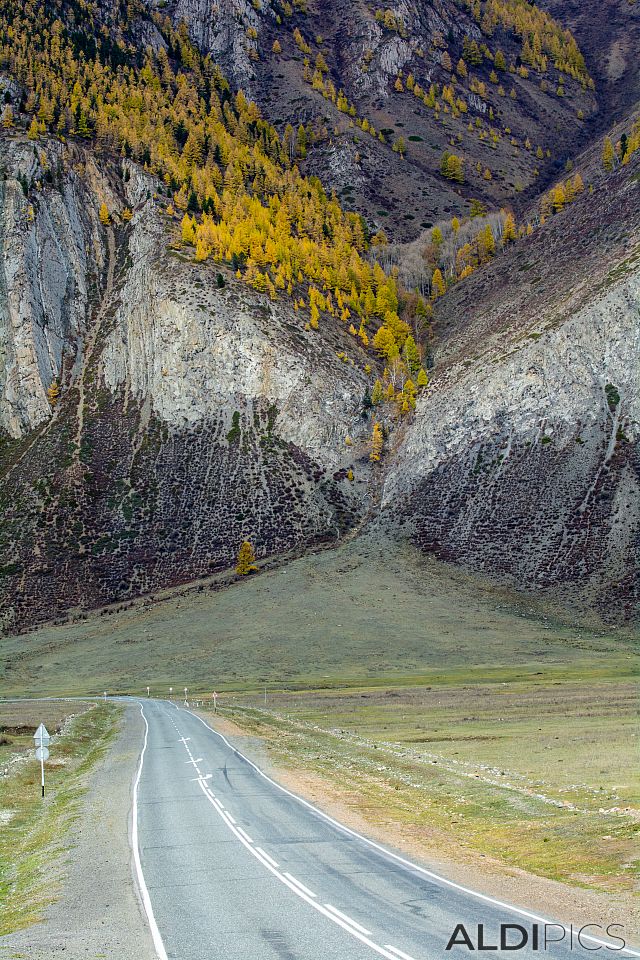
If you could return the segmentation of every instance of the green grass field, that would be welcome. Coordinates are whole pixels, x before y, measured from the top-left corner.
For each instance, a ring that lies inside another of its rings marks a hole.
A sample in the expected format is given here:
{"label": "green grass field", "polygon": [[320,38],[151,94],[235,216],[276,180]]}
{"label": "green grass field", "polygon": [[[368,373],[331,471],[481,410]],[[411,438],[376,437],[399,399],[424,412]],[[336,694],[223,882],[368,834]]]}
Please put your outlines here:
{"label": "green grass field", "polygon": [[548,677],[608,677],[627,676],[635,644],[628,632],[597,629],[546,615],[507,592],[431,560],[409,547],[362,539],[331,551],[315,554],[217,591],[204,587],[154,603],[142,601],[123,611],[114,610],[68,626],[55,626],[0,641],[0,687],[6,695],[30,696],[111,692],[146,693],[147,683],[156,695],[166,695],[168,688],[207,691],[214,688],[242,690],[265,683],[272,688],[357,683],[455,683],[496,679],[515,680],[542,672]]}

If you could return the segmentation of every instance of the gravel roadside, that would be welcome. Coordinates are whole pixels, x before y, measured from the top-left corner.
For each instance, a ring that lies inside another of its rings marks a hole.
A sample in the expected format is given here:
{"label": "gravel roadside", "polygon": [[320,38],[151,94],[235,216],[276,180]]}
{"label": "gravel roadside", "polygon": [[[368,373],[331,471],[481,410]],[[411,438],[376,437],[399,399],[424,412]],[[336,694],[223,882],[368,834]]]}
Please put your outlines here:
{"label": "gravel roadside", "polygon": [[130,846],[132,789],[145,727],[136,705],[127,705],[117,738],[92,772],[90,785],[82,806],[82,810],[65,844],[70,847],[60,897],[47,911],[43,922],[0,939],[0,959],[7,960],[24,957],[30,960],[53,960],[60,957],[70,960],[105,957],[121,960],[155,960],[156,955],[133,879]]}

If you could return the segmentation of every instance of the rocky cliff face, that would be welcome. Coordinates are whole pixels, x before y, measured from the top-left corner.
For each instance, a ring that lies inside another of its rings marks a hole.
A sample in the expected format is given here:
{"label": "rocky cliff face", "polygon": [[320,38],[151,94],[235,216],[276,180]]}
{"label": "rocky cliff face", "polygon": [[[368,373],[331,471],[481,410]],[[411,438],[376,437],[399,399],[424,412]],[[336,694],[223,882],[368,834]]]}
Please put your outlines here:
{"label": "rocky cliff face", "polygon": [[[585,162],[594,185],[542,228],[449,292],[436,308],[434,377],[411,422],[388,419],[387,458],[373,471],[369,462],[371,419],[364,365],[371,361],[338,320],[310,332],[284,297],[273,304],[212,263],[200,264],[170,242],[177,226],[157,199],[157,182],[133,164],[95,156],[85,147],[5,135],[0,142],[1,183],[0,370],[0,606],[6,631],[197,578],[232,565],[241,540],[251,538],[262,556],[338,541],[371,514],[382,485],[381,523],[397,536],[411,536],[423,549],[534,591],[561,589],[566,596],[582,596],[611,618],[633,615],[638,585],[636,562],[640,527],[639,398],[640,332],[640,157],[603,176],[597,147]],[[46,392],[55,378],[61,397],[52,409]],[[114,215],[110,224],[101,224],[98,212],[103,200]],[[130,223],[120,215],[126,206],[134,211]]]}
{"label": "rocky cliff face", "polygon": [[[0,318],[5,353],[2,422],[7,437],[2,448],[1,525],[3,615],[6,627],[28,623],[72,607],[94,605],[201,576],[231,564],[242,538],[252,538],[263,555],[342,535],[359,519],[362,498],[346,474],[369,430],[363,413],[364,365],[338,358],[347,344],[354,358],[353,340],[343,328],[308,333],[289,306],[270,303],[210,265],[197,265],[186,255],[168,249],[169,233],[153,197],[153,182],[130,165],[125,182],[116,168],[99,177],[88,158],[63,154],[57,183],[44,182],[30,221],[29,201],[16,179],[24,153],[11,143],[4,152],[7,173],[3,197],[5,285]],[[135,207],[132,223],[102,226],[96,212],[111,182],[122,185],[108,197],[111,210]],[[61,382],[61,397],[52,414],[45,391],[55,377]]]}
{"label": "rocky cliff face", "polygon": [[474,569],[502,574],[518,587],[547,588],[562,584],[563,592],[595,600],[605,615],[631,614],[637,599],[638,549],[640,545],[640,242],[640,195],[637,161],[563,212],[533,238],[449,294],[438,312],[441,338],[437,374],[392,465],[384,487],[384,512],[394,525],[401,517],[417,543],[443,558],[465,563]]}
{"label": "rocky cliff face", "polygon": [[[93,286],[104,264],[105,250],[99,234],[97,212],[91,191],[103,199],[109,199],[111,191],[90,158],[88,171],[74,151],[65,152],[60,144],[51,143],[46,153],[23,140],[5,138],[0,144],[0,165],[5,173],[2,183],[2,216],[0,223],[0,428],[15,438],[47,419],[51,412],[45,391],[63,366],[69,345],[82,341]],[[38,198],[36,216],[33,196]],[[55,179],[58,189],[49,188]]]}

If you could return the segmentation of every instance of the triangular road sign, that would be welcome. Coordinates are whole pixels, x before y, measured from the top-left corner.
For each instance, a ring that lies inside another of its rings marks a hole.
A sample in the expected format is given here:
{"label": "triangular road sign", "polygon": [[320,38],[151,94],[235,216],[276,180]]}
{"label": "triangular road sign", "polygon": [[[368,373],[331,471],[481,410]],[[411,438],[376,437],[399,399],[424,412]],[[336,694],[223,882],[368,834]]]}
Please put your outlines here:
{"label": "triangular road sign", "polygon": [[49,742],[51,738],[44,724],[42,722],[38,728],[34,735],[34,740],[38,746],[46,746]]}

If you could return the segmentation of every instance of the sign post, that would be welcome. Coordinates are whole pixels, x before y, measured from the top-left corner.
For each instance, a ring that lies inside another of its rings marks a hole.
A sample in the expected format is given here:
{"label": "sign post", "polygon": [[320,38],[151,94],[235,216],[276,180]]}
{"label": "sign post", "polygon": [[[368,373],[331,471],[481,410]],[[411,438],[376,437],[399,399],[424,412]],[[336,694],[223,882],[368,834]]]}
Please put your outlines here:
{"label": "sign post", "polygon": [[36,759],[40,760],[41,768],[41,778],[42,798],[45,798],[45,781],[44,762],[49,758],[49,751],[48,746],[51,738],[44,724],[41,723],[34,735],[34,740],[36,748],[35,753]]}
{"label": "sign post", "polygon": [[214,713],[217,713],[217,699],[218,695],[215,691],[212,693],[212,697],[214,706]]}

